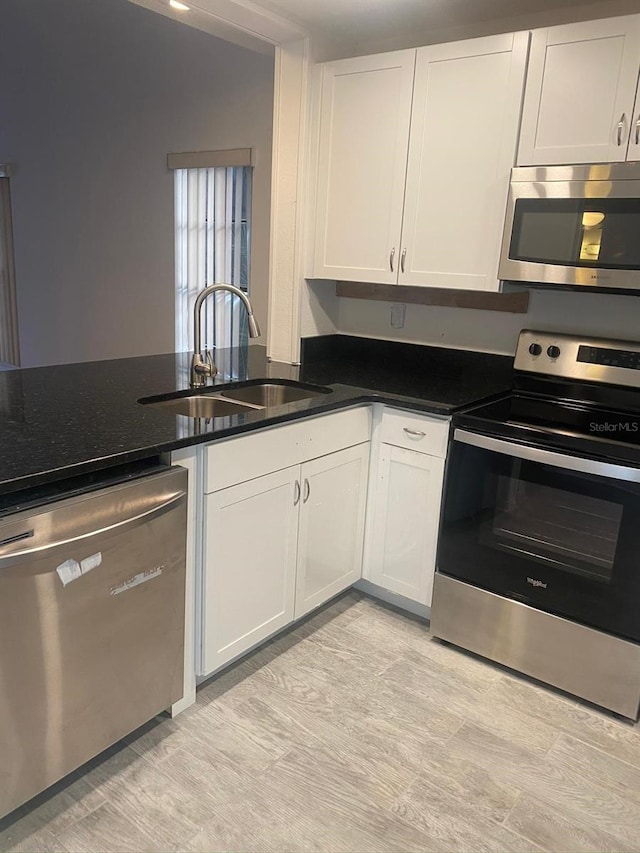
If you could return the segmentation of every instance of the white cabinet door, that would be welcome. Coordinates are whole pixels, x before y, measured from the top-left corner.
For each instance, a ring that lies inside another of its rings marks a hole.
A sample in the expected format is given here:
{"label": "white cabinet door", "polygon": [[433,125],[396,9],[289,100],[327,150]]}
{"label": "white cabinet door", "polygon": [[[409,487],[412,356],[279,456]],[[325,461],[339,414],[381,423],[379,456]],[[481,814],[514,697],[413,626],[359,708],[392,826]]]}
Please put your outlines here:
{"label": "white cabinet door", "polygon": [[414,451],[383,444],[380,450],[372,524],[371,556],[372,564],[370,574],[371,581],[384,588],[425,605],[431,606],[439,519],[445,460]]}
{"label": "white cabinet door", "polygon": [[633,113],[633,117],[627,155],[627,159],[631,161],[636,161],[640,160],[640,81],[639,83]]}
{"label": "white cabinet door", "polygon": [[403,284],[466,289],[497,289],[498,255],[511,168],[515,161],[529,33],[518,33],[427,47],[418,49],[409,153],[399,283]]}
{"label": "white cabinet door", "polygon": [[306,463],[302,467],[302,496],[299,525],[295,617],[300,617],[352,584],[361,577],[369,451],[369,444],[365,443]]}
{"label": "white cabinet door", "polygon": [[314,276],[320,278],[396,283],[397,275],[415,56],[414,49],[328,63],[323,66],[315,241]]}
{"label": "white cabinet door", "polygon": [[299,488],[298,479],[300,468],[296,466],[243,483],[205,496],[205,543],[204,592],[202,605],[203,639],[201,674],[209,674],[290,622],[294,615],[295,575]]}
{"label": "white cabinet door", "polygon": [[622,161],[626,159],[640,60],[640,14],[625,17],[571,24],[537,30],[533,32],[518,157],[518,165],[543,165]]}

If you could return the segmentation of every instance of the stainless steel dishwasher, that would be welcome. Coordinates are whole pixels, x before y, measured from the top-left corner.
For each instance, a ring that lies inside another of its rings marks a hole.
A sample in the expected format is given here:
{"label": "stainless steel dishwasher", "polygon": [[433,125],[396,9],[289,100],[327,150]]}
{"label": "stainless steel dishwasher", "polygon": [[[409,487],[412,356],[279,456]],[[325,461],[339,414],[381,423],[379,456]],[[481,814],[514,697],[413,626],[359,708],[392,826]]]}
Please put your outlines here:
{"label": "stainless steel dishwasher", "polygon": [[149,474],[39,505],[0,519],[0,816],[8,813],[182,697],[184,648],[186,515],[186,470],[164,466]]}

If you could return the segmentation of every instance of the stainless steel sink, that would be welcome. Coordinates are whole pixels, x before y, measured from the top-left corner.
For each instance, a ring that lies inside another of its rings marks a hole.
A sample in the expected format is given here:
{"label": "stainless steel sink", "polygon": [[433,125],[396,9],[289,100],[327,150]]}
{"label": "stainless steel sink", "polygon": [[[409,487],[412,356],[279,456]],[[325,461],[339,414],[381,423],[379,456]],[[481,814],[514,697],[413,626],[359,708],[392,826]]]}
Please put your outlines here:
{"label": "stainless steel sink", "polygon": [[331,389],[309,385],[288,380],[274,380],[267,379],[235,384],[229,388],[222,386],[212,387],[205,392],[199,390],[187,395],[181,393],[141,399],[139,403],[165,412],[169,415],[183,415],[189,417],[206,419],[237,415],[276,407],[303,400],[322,396],[331,393]]}
{"label": "stainless steel sink", "polygon": [[301,383],[295,383],[287,381],[262,381],[231,389],[221,389],[218,394],[226,399],[247,403],[264,408],[269,408],[316,397],[321,397],[331,392],[330,389],[308,386]]}
{"label": "stainless steel sink", "polygon": [[192,396],[145,402],[144,404],[172,415],[184,415],[189,417],[205,419],[235,415],[255,411],[256,407],[244,405],[223,399],[217,396],[199,394]]}

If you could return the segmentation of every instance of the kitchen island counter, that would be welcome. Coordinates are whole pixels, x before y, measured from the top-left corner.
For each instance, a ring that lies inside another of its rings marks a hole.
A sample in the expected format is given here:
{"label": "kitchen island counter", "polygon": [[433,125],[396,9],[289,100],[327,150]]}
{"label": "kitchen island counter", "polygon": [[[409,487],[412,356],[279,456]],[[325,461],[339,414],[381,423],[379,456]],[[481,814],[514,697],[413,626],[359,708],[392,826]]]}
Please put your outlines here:
{"label": "kitchen island counter", "polygon": [[207,420],[171,415],[138,402],[141,398],[188,390],[190,353],[179,353],[6,371],[0,373],[0,490],[6,493],[79,474],[149,457],[183,447],[361,403],[381,402],[445,417],[476,402],[500,395],[510,388],[511,357],[450,349],[375,341],[345,336],[330,336],[306,341],[302,367],[268,361],[265,347],[252,345],[240,350],[219,352],[216,359],[220,372],[213,385],[263,378],[291,379],[330,387],[332,393],[282,406]]}

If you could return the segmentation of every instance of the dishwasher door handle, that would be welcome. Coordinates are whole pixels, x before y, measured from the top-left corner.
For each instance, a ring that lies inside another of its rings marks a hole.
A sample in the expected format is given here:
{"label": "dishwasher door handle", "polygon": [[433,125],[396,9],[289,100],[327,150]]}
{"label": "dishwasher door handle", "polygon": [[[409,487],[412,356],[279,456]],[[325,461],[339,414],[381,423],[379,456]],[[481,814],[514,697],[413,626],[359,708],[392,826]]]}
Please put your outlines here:
{"label": "dishwasher door handle", "polygon": [[33,555],[40,555],[59,546],[70,544],[113,532],[113,531],[134,528],[159,516],[170,510],[186,500],[186,493],[181,491],[174,494],[168,499],[144,511],[114,523],[79,535],[50,542],[31,548],[11,552],[5,555],[0,554],[0,570],[4,563],[22,562]]}

